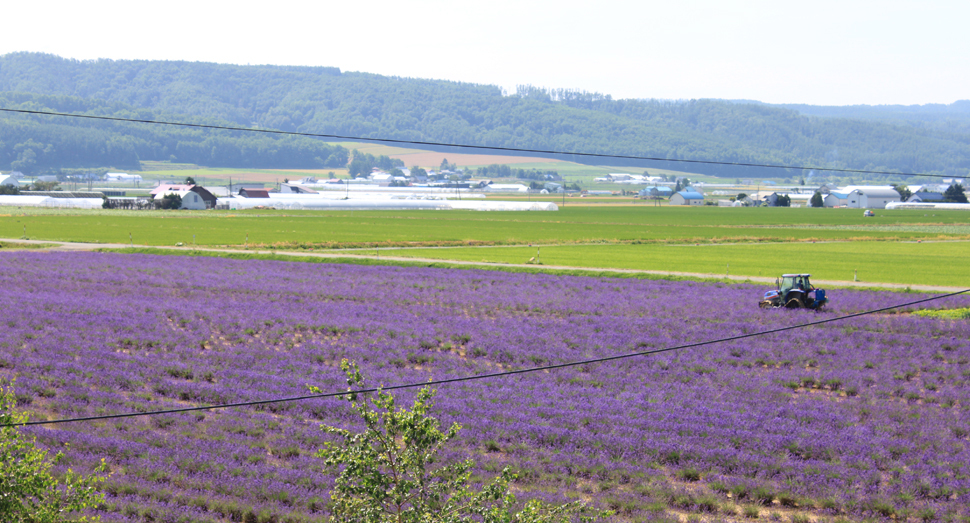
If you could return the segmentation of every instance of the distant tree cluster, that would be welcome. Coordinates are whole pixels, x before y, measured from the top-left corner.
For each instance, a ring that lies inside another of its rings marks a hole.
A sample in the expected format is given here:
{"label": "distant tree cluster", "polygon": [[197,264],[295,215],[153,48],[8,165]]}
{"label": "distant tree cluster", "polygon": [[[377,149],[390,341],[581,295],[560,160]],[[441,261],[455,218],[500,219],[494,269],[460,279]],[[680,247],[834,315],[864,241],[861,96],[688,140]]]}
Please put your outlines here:
{"label": "distant tree cluster", "polygon": [[900,195],[901,201],[906,201],[912,196],[912,192],[907,185],[903,184],[893,184],[892,188]]}
{"label": "distant tree cluster", "polygon": [[482,177],[511,178],[516,178],[526,180],[536,180],[559,179],[559,173],[554,170],[524,169],[516,169],[504,164],[491,164],[491,165],[479,167],[476,171],[476,175]]}
{"label": "distant tree cluster", "polygon": [[443,159],[439,167],[439,171],[453,171],[453,172],[458,170],[458,165],[455,163],[449,163],[447,158],[443,158]]}
{"label": "distant tree cluster", "polygon": [[375,156],[368,153],[363,153],[355,149],[352,152],[352,159],[348,167],[349,172],[352,177],[365,177],[371,174],[372,170],[376,167],[386,172],[393,170],[395,168],[404,167],[404,162],[399,159],[393,159],[386,155]]}
{"label": "distant tree cluster", "polygon": [[479,167],[476,172],[477,175],[484,177],[488,176],[500,178],[509,178],[514,177],[511,167],[507,165],[491,164],[491,165]]}
{"label": "distant tree cluster", "polygon": [[966,195],[962,184],[954,184],[947,188],[943,195],[945,202],[954,203],[968,203],[968,199]]}
{"label": "distant tree cluster", "polygon": [[[252,133],[234,133],[119,122],[92,122],[64,118],[29,116],[4,113],[0,115],[0,169],[18,171],[30,176],[88,167],[93,169],[108,166],[117,169],[140,170],[142,160],[167,161],[212,166],[263,168],[300,168],[345,167],[350,154],[344,147],[302,137],[276,137]],[[191,121],[189,117],[137,112],[127,109],[118,109],[102,103],[59,97],[45,97],[0,93],[0,105],[15,108],[96,113],[108,116],[164,120]],[[209,119],[200,123],[224,124],[227,122]]]}

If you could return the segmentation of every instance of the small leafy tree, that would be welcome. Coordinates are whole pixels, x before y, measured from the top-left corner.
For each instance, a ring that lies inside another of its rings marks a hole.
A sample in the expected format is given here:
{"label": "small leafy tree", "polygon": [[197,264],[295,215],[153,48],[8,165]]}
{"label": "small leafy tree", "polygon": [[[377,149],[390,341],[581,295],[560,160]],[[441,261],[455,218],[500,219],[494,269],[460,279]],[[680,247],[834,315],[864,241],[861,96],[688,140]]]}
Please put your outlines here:
{"label": "small leafy tree", "polygon": [[0,195],[19,195],[20,191],[19,187],[15,185],[0,184]]}
{"label": "small leafy tree", "polygon": [[0,382],[0,467],[0,521],[7,523],[93,523],[101,520],[97,517],[79,515],[82,511],[103,502],[104,495],[97,490],[98,484],[105,480],[106,465],[103,460],[93,475],[85,477],[69,470],[61,481],[51,474],[52,466],[64,457],[61,452],[49,458],[47,451],[36,447],[34,438],[23,436],[14,425],[25,423],[28,419],[28,415],[14,411],[16,404],[12,383],[6,387]]}
{"label": "small leafy tree", "polygon": [[945,190],[944,194],[943,194],[945,202],[960,203],[968,203],[968,199],[965,194],[964,187],[960,184],[953,184]]}
{"label": "small leafy tree", "polygon": [[180,195],[172,193],[170,193],[163,196],[160,201],[159,205],[161,209],[180,209],[182,205],[182,199]]}
{"label": "small leafy tree", "polygon": [[35,181],[32,185],[32,190],[37,191],[55,191],[60,190],[59,182],[55,181]]}
{"label": "small leafy tree", "polygon": [[790,207],[791,203],[789,195],[781,195],[776,198],[775,206],[782,207]]}
{"label": "small leafy tree", "polygon": [[[366,427],[359,433],[323,425],[324,430],[336,436],[337,443],[328,443],[317,454],[332,470],[340,470],[331,494],[331,522],[338,523],[462,523],[477,521],[484,523],[546,523],[576,521],[591,522],[610,513],[592,511],[581,501],[553,507],[536,500],[527,501],[520,511],[513,510],[515,498],[509,491],[509,484],[515,477],[506,467],[495,480],[476,492],[468,486],[473,462],[469,460],[448,464],[439,464],[439,454],[457,435],[461,427],[456,423],[442,431],[436,418],[428,415],[436,391],[427,387],[420,389],[411,409],[397,408],[393,396],[383,391],[370,395],[352,392],[354,388],[364,388],[364,380],[356,365],[344,359],[340,366],[347,376],[348,392],[341,398],[351,403]],[[320,388],[310,386],[311,391],[321,393]]]}
{"label": "small leafy tree", "polygon": [[822,196],[820,192],[816,191],[810,200],[810,205],[815,208],[824,207],[824,201]]}
{"label": "small leafy tree", "polygon": [[905,202],[912,196],[912,192],[907,185],[903,184],[893,184],[892,188],[900,195],[901,201]]}
{"label": "small leafy tree", "polygon": [[184,181],[184,185],[196,185],[196,182],[193,177],[189,176],[187,176]]}

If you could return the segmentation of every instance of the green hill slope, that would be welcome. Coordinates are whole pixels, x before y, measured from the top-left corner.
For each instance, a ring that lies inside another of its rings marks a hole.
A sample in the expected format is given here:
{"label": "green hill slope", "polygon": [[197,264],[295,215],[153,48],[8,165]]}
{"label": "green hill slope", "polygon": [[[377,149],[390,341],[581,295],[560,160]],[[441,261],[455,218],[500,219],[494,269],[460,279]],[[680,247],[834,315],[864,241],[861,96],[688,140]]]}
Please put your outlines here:
{"label": "green hill slope", "polygon": [[[841,168],[934,172],[961,176],[970,170],[970,137],[962,132],[867,120],[806,116],[787,108],[709,100],[678,102],[646,100],[617,100],[597,94],[524,88],[509,96],[494,86],[391,77],[316,67],[239,66],[204,63],[144,61],[75,61],[44,54],[16,53],[0,56],[0,91],[25,103],[89,105],[116,114],[148,110],[152,115],[182,120],[189,118],[292,131],[467,144],[735,162],[807,165]],[[185,144],[148,137],[161,131],[135,131],[130,127],[114,127],[115,139],[124,141],[129,133],[158,146],[133,146],[140,160],[172,159],[210,165],[223,161],[204,140],[222,138],[222,134],[186,135]],[[793,176],[807,173],[719,166],[692,166],[695,171],[730,177]],[[301,154],[287,166],[316,167],[338,163],[341,155]],[[256,159],[267,147],[237,147],[232,161],[265,166],[264,159]],[[68,133],[67,127],[80,127],[90,134],[105,127],[60,119],[50,133]],[[18,160],[17,146],[26,134],[2,137],[8,163]],[[630,162],[644,167],[683,168],[683,164]],[[26,101],[23,93],[56,97]],[[224,139],[247,140],[244,136],[228,135]],[[110,136],[90,139],[111,142]],[[282,143],[268,138],[267,144]]]}

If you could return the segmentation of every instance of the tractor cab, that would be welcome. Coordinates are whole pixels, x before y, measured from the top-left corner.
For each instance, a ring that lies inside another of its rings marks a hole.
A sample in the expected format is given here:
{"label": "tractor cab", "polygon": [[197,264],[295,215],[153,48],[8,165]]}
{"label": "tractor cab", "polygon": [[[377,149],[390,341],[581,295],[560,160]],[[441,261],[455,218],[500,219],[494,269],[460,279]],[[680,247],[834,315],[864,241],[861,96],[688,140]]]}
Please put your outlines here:
{"label": "tractor cab", "polygon": [[813,289],[809,280],[810,274],[784,274],[778,287],[779,293],[784,296],[787,296],[790,292],[794,290],[802,292],[807,292]]}
{"label": "tractor cab", "polygon": [[759,305],[763,308],[772,307],[801,308],[820,309],[827,301],[824,290],[815,288],[810,281],[810,274],[783,274],[780,281],[777,281],[777,290],[767,291]]}

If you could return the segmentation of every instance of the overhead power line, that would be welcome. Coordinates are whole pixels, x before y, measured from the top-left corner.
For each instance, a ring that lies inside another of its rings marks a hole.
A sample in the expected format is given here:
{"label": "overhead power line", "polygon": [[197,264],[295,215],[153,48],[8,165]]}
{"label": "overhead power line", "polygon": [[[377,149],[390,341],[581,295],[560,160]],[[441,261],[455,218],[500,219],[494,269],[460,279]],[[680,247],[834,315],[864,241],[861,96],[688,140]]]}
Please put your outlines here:
{"label": "overhead power line", "polygon": [[555,155],[567,155],[594,158],[618,159],[712,165],[817,171],[904,176],[910,177],[915,176],[942,178],[952,176],[923,173],[914,173],[868,170],[768,164],[654,157],[566,151],[460,144],[451,144],[438,142],[381,138],[372,138],[344,135],[313,133],[225,126],[115,117],[33,110],[0,108],[4,112],[125,122],[167,125],[218,130],[253,132],[283,135],[358,141],[443,147],[450,147],[507,152]]}
{"label": "overhead power line", "polygon": [[321,394],[315,394],[203,406],[189,407],[143,412],[137,412],[70,418],[44,421],[29,421],[25,423],[0,425],[0,427],[62,424],[74,422],[102,420],[171,414],[237,407],[252,406],[340,396],[350,393],[366,393],[442,385],[517,375],[631,358],[716,344],[804,328],[882,312],[954,296],[970,292],[970,288],[960,291],[876,309],[791,326],[772,329],[711,340],[637,352],[523,369],[397,385],[368,388]]}

